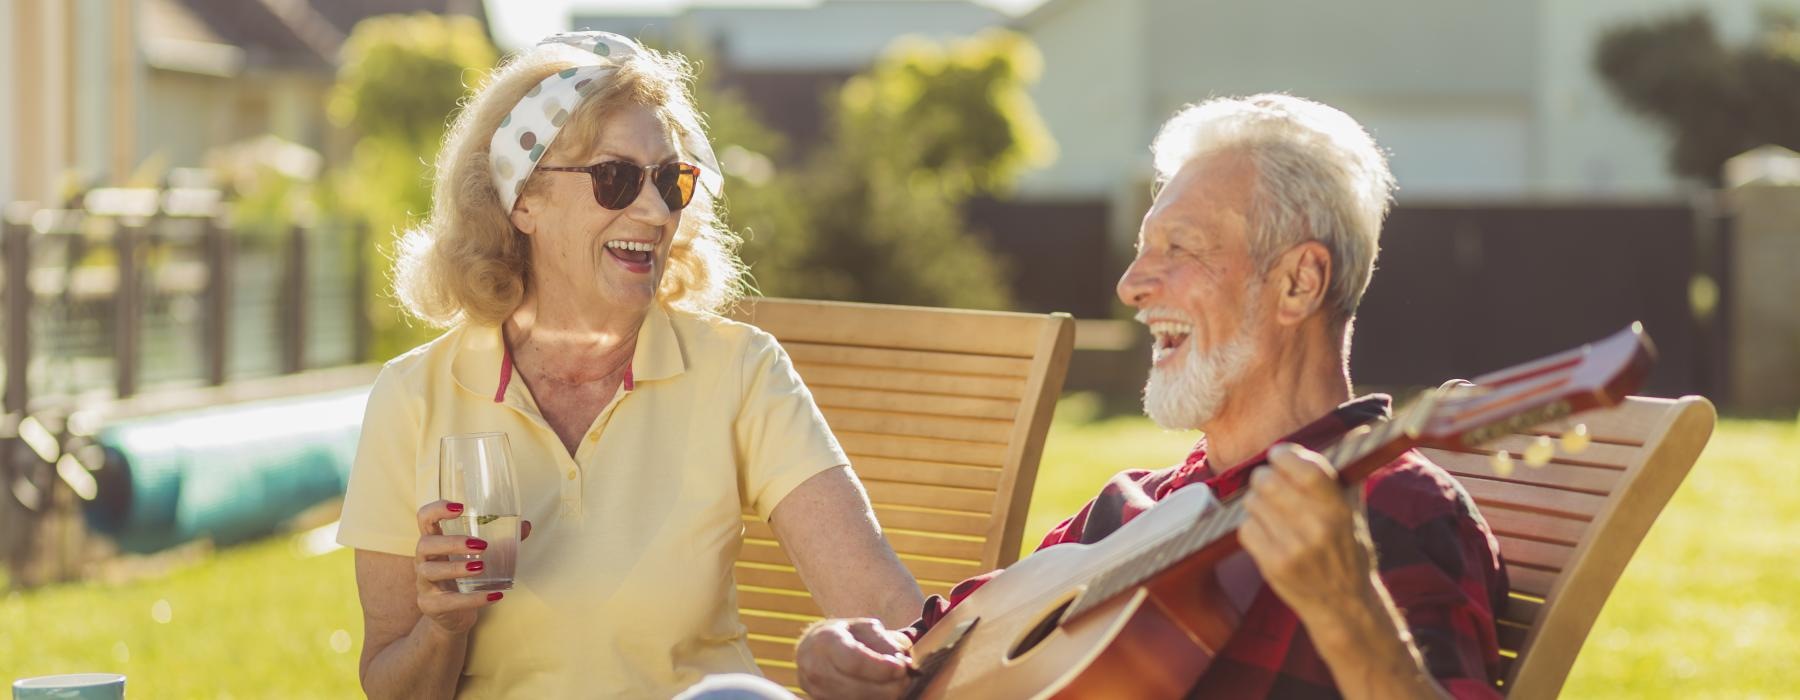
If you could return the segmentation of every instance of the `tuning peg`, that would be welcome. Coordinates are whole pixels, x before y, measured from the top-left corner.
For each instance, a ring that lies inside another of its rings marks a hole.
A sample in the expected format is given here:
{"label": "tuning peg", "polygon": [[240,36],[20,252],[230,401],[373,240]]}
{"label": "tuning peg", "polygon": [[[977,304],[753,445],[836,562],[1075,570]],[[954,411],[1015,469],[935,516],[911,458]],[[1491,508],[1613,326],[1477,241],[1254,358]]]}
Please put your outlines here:
{"label": "tuning peg", "polygon": [[1554,446],[1550,438],[1546,436],[1540,436],[1523,452],[1523,458],[1526,465],[1532,468],[1540,468],[1548,464],[1554,454]]}
{"label": "tuning peg", "polygon": [[1571,455],[1578,454],[1586,449],[1592,441],[1587,427],[1584,423],[1576,425],[1561,436],[1561,445],[1564,452]]}
{"label": "tuning peg", "polygon": [[1505,450],[1501,450],[1492,455],[1491,460],[1491,464],[1496,475],[1503,478],[1510,477],[1514,471],[1515,465],[1509,452]]}

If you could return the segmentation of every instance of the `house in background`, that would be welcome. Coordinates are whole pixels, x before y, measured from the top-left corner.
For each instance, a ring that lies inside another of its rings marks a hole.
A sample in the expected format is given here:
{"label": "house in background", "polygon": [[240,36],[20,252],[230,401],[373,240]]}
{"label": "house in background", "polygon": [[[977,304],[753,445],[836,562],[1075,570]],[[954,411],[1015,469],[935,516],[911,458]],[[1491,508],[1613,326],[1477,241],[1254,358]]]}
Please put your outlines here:
{"label": "house in background", "polygon": [[[1124,250],[1149,199],[1150,161],[1147,145],[1161,123],[1183,105],[1209,96],[1278,91],[1316,99],[1343,109],[1364,124],[1389,153],[1403,203],[1459,201],[1675,198],[1692,185],[1672,176],[1665,163],[1668,140],[1653,124],[1622,109],[1592,67],[1594,47],[1603,31],[1615,25],[1686,10],[1706,9],[1729,43],[1752,35],[1763,0],[1544,0],[1502,3],[1418,3],[1405,0],[1265,0],[1257,3],[1195,2],[1191,0],[1050,0],[1018,20],[1015,27],[1032,38],[1044,54],[1044,77],[1032,92],[1061,150],[1057,163],[1024,178],[1022,197],[1057,200],[1100,198],[1110,203],[1113,246]],[[1774,0],[1773,6],[1800,11],[1798,0]]]}
{"label": "house in background", "polygon": [[971,35],[985,28],[1005,25],[1009,16],[969,0],[822,0],[814,5],[694,5],[657,14],[627,14],[589,8],[576,12],[569,21],[573,30],[607,30],[666,47],[699,47],[709,55],[704,69],[723,87],[737,88],[764,124],[785,135],[790,143],[802,148],[824,138],[823,98],[848,78],[865,69],[898,37],[913,35],[939,40]]}
{"label": "house in background", "polygon": [[168,168],[201,165],[207,150],[267,133],[312,148],[331,160],[348,152],[347,138],[330,127],[325,114],[326,96],[336,74],[339,50],[357,21],[374,15],[424,11],[487,18],[478,0],[0,0],[0,153],[0,201],[52,201],[65,184],[115,184],[146,168],[152,177]]}
{"label": "house in background", "polygon": [[1183,105],[1209,96],[1283,91],[1340,106],[1368,127],[1390,154],[1403,202],[1677,197],[1690,186],[1671,174],[1664,162],[1668,139],[1653,124],[1622,109],[1592,68],[1594,46],[1605,28],[1685,10],[1706,9],[1731,43],[1749,38],[1764,6],[1800,12],[1800,0],[1528,0],[1523,2],[1424,4],[1403,0],[1268,0],[1252,3],[1181,0],[1049,0],[1018,19],[959,0],[823,0],[814,5],[718,6],[698,4],[661,16],[583,11],[571,18],[574,28],[606,29],[658,41],[699,38],[716,52],[724,82],[740,87],[765,121],[804,145],[820,135],[818,96],[868,64],[893,37],[913,33],[942,38],[1004,24],[1032,38],[1044,56],[1044,76],[1031,90],[1061,153],[1054,165],[1024,177],[1020,200],[1102,203],[1108,208],[1108,236],[1116,250],[1126,246],[1147,203],[1150,163],[1147,145],[1161,123]]}

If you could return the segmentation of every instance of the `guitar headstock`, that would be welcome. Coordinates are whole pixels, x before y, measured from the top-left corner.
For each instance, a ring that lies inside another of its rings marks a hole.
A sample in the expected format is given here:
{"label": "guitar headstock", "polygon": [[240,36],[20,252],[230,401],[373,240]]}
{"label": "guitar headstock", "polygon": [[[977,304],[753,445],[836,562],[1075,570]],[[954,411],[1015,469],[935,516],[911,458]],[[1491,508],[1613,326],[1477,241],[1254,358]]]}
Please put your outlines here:
{"label": "guitar headstock", "polygon": [[[1421,445],[1468,449],[1519,430],[1594,408],[1616,405],[1642,384],[1655,360],[1655,349],[1639,323],[1633,323],[1630,327],[1594,343],[1476,378],[1473,382],[1441,387],[1423,396],[1402,420],[1408,435]],[[1565,442],[1583,443],[1584,431],[1565,436]]]}

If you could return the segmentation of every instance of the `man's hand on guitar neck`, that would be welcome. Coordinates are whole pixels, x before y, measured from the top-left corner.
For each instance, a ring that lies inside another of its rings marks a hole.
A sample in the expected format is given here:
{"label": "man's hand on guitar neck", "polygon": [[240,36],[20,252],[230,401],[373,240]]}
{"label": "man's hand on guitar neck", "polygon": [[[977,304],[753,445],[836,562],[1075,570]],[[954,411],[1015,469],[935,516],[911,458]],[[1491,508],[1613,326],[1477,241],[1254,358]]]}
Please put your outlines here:
{"label": "man's hand on guitar neck", "polygon": [[813,698],[897,698],[907,689],[911,642],[905,635],[885,628],[879,620],[865,619],[830,619],[819,622],[808,629],[798,643],[796,654],[801,686]]}
{"label": "man's hand on guitar neck", "polygon": [[1241,544],[1254,560],[1267,585],[1297,614],[1331,671],[1340,692],[1347,698],[1449,698],[1424,667],[1422,658],[1375,571],[1366,525],[1337,481],[1335,470],[1320,454],[1286,443],[1269,450],[1269,466],[1253,473],[1246,504],[1248,517],[1237,533]]}

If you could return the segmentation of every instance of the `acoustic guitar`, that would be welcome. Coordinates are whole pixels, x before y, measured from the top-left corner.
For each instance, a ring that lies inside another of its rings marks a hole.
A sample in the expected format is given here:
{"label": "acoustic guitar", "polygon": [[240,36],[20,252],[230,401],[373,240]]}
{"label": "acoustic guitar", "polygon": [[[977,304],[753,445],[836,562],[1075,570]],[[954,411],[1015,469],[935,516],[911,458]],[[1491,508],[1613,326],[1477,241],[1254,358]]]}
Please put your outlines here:
{"label": "acoustic guitar", "polygon": [[[913,646],[914,674],[908,698],[1183,697],[1235,631],[1259,580],[1238,544],[1235,532],[1246,516],[1240,491],[1222,500],[1197,483],[1178,490],[1097,543],[1057,545],[1026,557],[967,597]],[[1358,428],[1324,450],[1346,491],[1408,450],[1418,447],[1472,448],[1505,435],[1593,408],[1615,405],[1640,386],[1654,360],[1654,349],[1638,324],[1595,343],[1426,393],[1391,419]],[[1557,449],[1547,435],[1525,452],[1526,463],[1540,467]],[[1562,438],[1563,449],[1574,452],[1585,446],[1585,428],[1578,425]],[[1511,469],[1511,456],[1500,451],[1493,456]],[[1248,568],[1252,584],[1242,583]]]}

